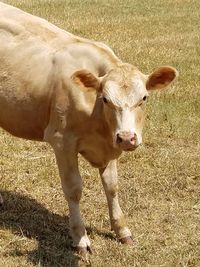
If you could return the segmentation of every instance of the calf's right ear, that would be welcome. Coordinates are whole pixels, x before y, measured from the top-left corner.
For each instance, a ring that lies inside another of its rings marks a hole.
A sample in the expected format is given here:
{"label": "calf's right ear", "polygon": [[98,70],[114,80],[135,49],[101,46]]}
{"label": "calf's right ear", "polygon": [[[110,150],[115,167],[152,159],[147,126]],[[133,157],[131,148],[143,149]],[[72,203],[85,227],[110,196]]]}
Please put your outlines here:
{"label": "calf's right ear", "polygon": [[83,88],[86,88],[90,90],[95,89],[96,91],[100,91],[101,89],[101,78],[95,76],[95,75],[88,71],[83,69],[83,70],[76,71],[71,77],[74,82],[78,85]]}

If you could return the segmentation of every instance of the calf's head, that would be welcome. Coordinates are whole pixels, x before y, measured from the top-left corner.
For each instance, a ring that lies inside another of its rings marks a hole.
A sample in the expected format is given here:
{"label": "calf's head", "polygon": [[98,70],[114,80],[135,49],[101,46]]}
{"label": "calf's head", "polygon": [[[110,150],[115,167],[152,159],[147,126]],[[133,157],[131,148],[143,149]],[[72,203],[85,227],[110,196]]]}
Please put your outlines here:
{"label": "calf's head", "polygon": [[121,64],[103,77],[96,77],[91,73],[85,70],[81,70],[74,73],[72,77],[75,82],[87,88],[94,88],[98,93],[103,104],[103,109],[105,120],[112,133],[113,139],[113,145],[120,148],[125,151],[131,151],[141,144],[142,140],[142,131],[144,119],[144,108],[150,91],[156,89],[160,90],[166,87],[174,80],[177,75],[177,71],[171,67],[161,67],[156,70],[150,75],[144,75],[136,68],[128,64]]}

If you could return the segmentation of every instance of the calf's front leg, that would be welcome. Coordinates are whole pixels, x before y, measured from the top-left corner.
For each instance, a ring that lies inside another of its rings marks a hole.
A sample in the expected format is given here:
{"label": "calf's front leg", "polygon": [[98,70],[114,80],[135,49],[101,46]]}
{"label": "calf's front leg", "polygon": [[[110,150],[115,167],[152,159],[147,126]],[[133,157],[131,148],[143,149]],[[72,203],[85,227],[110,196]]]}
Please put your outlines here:
{"label": "calf's front leg", "polygon": [[61,182],[64,194],[69,206],[69,220],[70,234],[72,238],[73,242],[73,247],[76,247],[78,251],[82,254],[86,254],[87,251],[91,252],[90,245],[90,241],[87,235],[85,227],[81,216],[80,211],[79,203],[81,198],[82,192],[82,180],[78,168],[78,162],[77,155],[73,155],[72,153],[67,153],[55,151],[57,163],[58,164],[59,172],[61,178]]}
{"label": "calf's front leg", "polygon": [[112,160],[114,161],[110,161],[106,168],[99,169],[100,174],[105,192],[107,200],[111,225],[111,229],[114,230],[115,233],[118,239],[123,243],[129,244],[133,244],[131,233],[126,224],[125,218],[119,204],[118,197],[118,182],[116,160]]}

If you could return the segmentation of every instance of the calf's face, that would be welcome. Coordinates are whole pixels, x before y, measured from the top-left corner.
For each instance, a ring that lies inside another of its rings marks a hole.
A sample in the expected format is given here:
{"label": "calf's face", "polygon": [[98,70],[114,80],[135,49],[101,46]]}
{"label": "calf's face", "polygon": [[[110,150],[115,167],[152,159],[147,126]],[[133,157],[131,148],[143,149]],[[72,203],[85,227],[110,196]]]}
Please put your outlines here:
{"label": "calf's face", "polygon": [[94,88],[98,91],[103,103],[103,110],[105,119],[113,137],[113,146],[120,148],[125,151],[131,151],[138,147],[142,142],[142,131],[144,120],[144,109],[150,90],[165,88],[167,86],[174,80],[177,75],[177,71],[171,67],[161,67],[149,75],[144,75],[136,68],[128,64],[123,64],[112,70],[102,78],[97,78],[92,74],[84,70],[76,72],[73,76],[74,81],[86,87]]}
{"label": "calf's face", "polygon": [[102,97],[104,104],[104,112],[106,120],[113,134],[113,142],[114,146],[117,146],[126,151],[133,150],[142,143],[142,132],[144,117],[144,107],[148,96],[148,92],[145,86],[145,76],[140,73],[137,69],[130,65],[123,65],[114,70],[110,71],[107,76],[103,79],[102,84]]}

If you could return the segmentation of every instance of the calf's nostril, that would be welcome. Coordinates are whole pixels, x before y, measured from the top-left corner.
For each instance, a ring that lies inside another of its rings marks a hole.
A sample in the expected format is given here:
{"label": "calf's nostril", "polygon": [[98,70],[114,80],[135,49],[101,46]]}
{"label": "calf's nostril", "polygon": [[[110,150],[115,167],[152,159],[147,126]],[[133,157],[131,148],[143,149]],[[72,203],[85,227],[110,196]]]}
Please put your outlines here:
{"label": "calf's nostril", "polygon": [[122,143],[123,139],[118,135],[120,134],[117,134],[117,143]]}
{"label": "calf's nostril", "polygon": [[137,136],[136,135],[135,133],[133,136],[131,136],[130,140],[131,142],[136,141]]}

